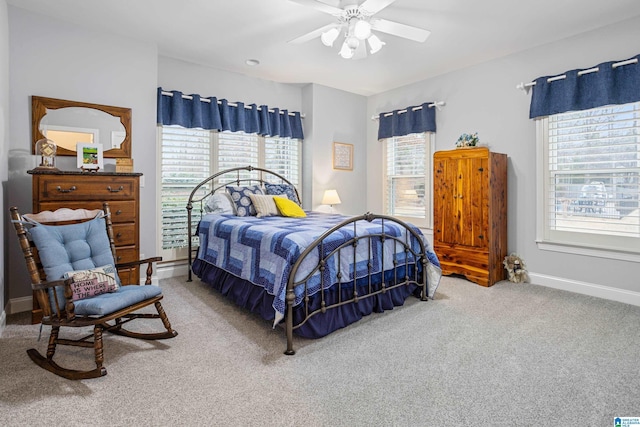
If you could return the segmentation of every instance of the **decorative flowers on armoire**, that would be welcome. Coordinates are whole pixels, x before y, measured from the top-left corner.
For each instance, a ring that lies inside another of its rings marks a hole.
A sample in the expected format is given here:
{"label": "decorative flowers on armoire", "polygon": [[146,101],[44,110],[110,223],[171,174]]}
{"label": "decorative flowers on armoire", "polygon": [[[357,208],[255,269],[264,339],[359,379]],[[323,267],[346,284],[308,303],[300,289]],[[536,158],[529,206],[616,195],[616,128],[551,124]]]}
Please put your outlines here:
{"label": "decorative flowers on armoire", "polygon": [[456,147],[458,148],[469,147],[474,147],[478,145],[479,143],[479,139],[477,131],[476,133],[472,134],[463,133],[458,139],[456,142]]}

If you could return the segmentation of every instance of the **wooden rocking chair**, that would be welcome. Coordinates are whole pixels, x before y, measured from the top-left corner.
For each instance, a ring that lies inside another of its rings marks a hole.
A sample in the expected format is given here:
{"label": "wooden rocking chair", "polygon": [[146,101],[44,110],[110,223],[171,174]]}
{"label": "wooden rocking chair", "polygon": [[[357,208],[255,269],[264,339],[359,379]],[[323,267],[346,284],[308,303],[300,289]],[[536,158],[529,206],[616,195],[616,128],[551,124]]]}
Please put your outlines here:
{"label": "wooden rocking chair", "polygon": [[[27,350],[30,359],[41,367],[57,375],[73,380],[99,377],[108,374],[103,364],[103,331],[135,338],[151,340],[172,338],[178,334],[172,328],[160,302],[163,297],[160,287],[151,285],[153,263],[162,260],[158,257],[116,265],[114,238],[109,206],[104,202],[102,210],[61,209],[33,214],[20,215],[15,207],[9,209],[26,262],[35,296],[43,312],[42,324],[52,326],[45,358],[34,348]],[[53,361],[57,345],[65,345],[94,348],[96,368],[84,371],[65,368]],[[154,333],[144,333],[127,330],[123,326],[130,321],[138,319],[161,319],[166,331]],[[79,339],[64,339],[59,336],[61,327],[93,327],[93,333]],[[138,285],[139,277],[129,277],[130,281],[118,276],[117,269],[137,272],[143,264],[147,264],[145,285]],[[133,313],[140,309],[154,304],[157,313]]]}

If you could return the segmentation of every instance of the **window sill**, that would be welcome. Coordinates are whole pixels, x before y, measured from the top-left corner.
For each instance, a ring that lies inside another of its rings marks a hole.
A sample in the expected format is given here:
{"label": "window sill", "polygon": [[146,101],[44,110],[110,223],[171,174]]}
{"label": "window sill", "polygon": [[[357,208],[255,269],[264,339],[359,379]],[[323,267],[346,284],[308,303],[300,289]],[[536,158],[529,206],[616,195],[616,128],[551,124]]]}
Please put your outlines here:
{"label": "window sill", "polygon": [[541,241],[536,241],[539,250],[550,251],[601,258],[640,263],[640,254],[631,252],[620,251],[598,248],[590,248],[555,242]]}

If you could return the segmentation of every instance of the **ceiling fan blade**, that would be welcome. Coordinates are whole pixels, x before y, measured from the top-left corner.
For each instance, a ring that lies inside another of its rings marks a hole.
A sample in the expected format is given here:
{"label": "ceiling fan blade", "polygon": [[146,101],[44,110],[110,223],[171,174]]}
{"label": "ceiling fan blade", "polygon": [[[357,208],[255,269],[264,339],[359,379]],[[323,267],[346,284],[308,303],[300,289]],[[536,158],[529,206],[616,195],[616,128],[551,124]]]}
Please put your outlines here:
{"label": "ceiling fan blade", "polygon": [[300,44],[321,36],[321,34],[333,28],[339,28],[341,25],[333,23],[335,24],[330,24],[326,25],[308,33],[291,40],[287,42],[289,43],[296,44]]}
{"label": "ceiling fan blade", "polygon": [[415,27],[383,19],[372,19],[370,22],[372,26],[372,29],[393,35],[405,38],[419,42],[424,42],[431,33],[430,31]]}
{"label": "ceiling fan blade", "polygon": [[397,0],[365,0],[359,7],[360,10],[368,16],[374,15],[383,9],[396,1]]}
{"label": "ceiling fan blade", "polygon": [[310,7],[319,11],[338,17],[342,15],[344,11],[339,8],[323,2],[318,0],[289,0],[304,6]]}

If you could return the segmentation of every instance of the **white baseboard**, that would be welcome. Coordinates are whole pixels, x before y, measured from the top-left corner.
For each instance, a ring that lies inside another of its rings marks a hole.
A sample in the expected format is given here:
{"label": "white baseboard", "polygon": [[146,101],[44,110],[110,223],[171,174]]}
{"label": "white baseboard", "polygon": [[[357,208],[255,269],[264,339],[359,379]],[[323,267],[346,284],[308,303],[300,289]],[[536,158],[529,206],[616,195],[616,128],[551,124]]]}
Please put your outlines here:
{"label": "white baseboard", "polygon": [[164,263],[158,265],[157,272],[158,277],[161,279],[174,277],[185,276],[188,274],[188,268],[186,260],[181,260],[177,261],[172,261]]}
{"label": "white baseboard", "polygon": [[548,287],[577,293],[620,302],[637,306],[640,306],[640,292],[637,292],[590,283],[533,273],[529,273],[530,280],[532,284],[540,285]]}
{"label": "white baseboard", "polygon": [[1,337],[6,326],[6,313],[4,309],[0,314],[0,337]]}
{"label": "white baseboard", "polygon": [[8,310],[8,314],[13,314],[27,311],[31,311],[33,306],[33,301],[31,296],[16,298],[9,300]]}

